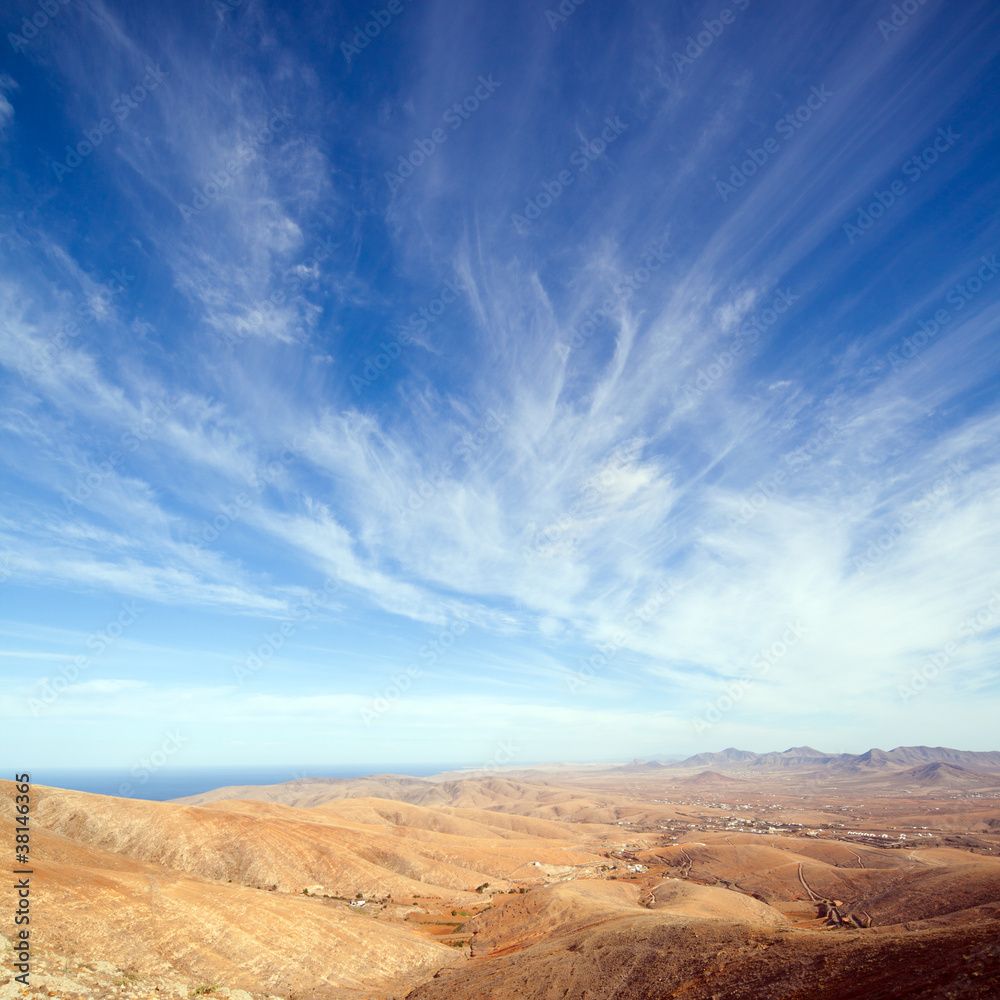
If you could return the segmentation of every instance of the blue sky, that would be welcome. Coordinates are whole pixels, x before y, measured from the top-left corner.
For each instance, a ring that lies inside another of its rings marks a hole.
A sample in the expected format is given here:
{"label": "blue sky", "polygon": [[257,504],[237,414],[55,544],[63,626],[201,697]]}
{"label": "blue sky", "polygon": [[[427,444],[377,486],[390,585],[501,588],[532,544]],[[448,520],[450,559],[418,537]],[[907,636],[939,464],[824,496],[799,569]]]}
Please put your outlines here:
{"label": "blue sky", "polygon": [[808,742],[834,751],[917,743],[994,748],[1000,640],[1000,258],[997,97],[1000,12],[992,3],[821,4],[477,3],[50,2],[7,4],[0,67],[0,441],[0,661],[5,761],[18,769],[72,764],[129,768],[156,752],[162,766],[595,760],[741,746],[763,751]]}

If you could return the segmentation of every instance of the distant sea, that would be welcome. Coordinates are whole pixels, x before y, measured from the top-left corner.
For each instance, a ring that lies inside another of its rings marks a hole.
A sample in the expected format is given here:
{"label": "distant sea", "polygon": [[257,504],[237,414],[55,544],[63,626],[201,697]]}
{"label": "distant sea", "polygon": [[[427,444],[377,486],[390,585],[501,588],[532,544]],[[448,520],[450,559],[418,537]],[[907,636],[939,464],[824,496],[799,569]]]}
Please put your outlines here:
{"label": "distant sea", "polygon": [[[105,795],[162,801],[200,794],[217,788],[236,785],[270,785],[303,778],[352,778],[389,773],[423,777],[469,765],[442,764],[400,765],[347,765],[300,767],[289,766],[178,768],[166,768],[150,773],[139,770],[138,774],[122,769],[36,768],[29,771],[32,783]],[[13,773],[1,777],[13,778]]]}

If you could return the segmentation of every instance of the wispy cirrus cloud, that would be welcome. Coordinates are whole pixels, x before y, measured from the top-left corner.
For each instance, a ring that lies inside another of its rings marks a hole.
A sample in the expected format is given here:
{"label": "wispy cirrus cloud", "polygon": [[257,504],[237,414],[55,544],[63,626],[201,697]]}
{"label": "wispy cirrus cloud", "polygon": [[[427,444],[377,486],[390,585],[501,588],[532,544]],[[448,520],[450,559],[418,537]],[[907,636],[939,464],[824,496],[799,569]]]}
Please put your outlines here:
{"label": "wispy cirrus cloud", "polygon": [[[256,4],[228,14],[153,8],[139,16],[108,3],[64,12],[69,30],[38,37],[0,91],[49,117],[31,148],[15,149],[25,187],[5,187],[1,426],[10,474],[0,544],[16,569],[6,584],[103,604],[128,595],[162,609],[143,630],[198,621],[214,656],[236,658],[283,619],[331,573],[342,583],[337,606],[306,622],[333,647],[349,632],[350,661],[317,662],[290,638],[279,669],[254,679],[272,697],[286,676],[316,697],[338,698],[359,662],[380,677],[411,659],[451,621],[471,622],[469,637],[427,682],[428,711],[444,712],[457,673],[471,698],[515,683],[522,712],[593,712],[609,697],[681,743],[692,713],[794,619],[810,631],[754,702],[762,723],[731,713],[735,733],[794,732],[800,707],[838,675],[856,692],[829,726],[850,735],[862,698],[890,710],[901,742],[930,716],[897,714],[895,685],[988,600],[995,578],[1000,467],[995,410],[998,233],[988,166],[998,137],[984,89],[998,25],[986,5],[924,15],[887,44],[870,9],[846,2],[828,11],[751,8],[688,67],[673,59],[699,18],[640,4],[607,24],[585,8],[554,33],[534,8],[515,5],[503,32],[473,9],[415,8],[352,67],[338,55],[353,14],[319,5],[282,13]],[[56,181],[51,166],[150,66],[164,79],[71,175]],[[383,174],[442,122],[482,75],[499,84],[392,193]],[[998,632],[976,631],[942,682],[951,693],[981,689]],[[604,673],[569,701],[561,673],[609,641],[618,650]],[[656,615],[615,644],[623,622],[669,581],[681,586]],[[113,693],[153,704],[167,677],[134,665],[128,678],[148,686]],[[858,237],[846,231],[875,200],[884,209]],[[528,228],[513,224],[529,201],[539,210]],[[941,128],[955,140],[927,157]]]}

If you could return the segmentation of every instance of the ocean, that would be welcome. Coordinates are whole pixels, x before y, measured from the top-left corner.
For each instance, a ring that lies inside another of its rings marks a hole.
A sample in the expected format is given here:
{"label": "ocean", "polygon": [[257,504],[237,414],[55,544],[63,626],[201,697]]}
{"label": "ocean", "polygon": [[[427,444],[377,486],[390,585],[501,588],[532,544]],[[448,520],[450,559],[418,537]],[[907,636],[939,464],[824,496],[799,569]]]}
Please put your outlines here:
{"label": "ocean", "polygon": [[[299,767],[289,766],[174,768],[167,767],[153,771],[137,768],[131,771],[114,768],[37,768],[28,770],[32,783],[105,795],[162,801],[195,795],[222,787],[236,785],[268,785],[309,777],[342,779],[389,773],[423,777],[469,765],[457,764],[396,765],[344,765]],[[14,779],[13,772],[1,776]]]}

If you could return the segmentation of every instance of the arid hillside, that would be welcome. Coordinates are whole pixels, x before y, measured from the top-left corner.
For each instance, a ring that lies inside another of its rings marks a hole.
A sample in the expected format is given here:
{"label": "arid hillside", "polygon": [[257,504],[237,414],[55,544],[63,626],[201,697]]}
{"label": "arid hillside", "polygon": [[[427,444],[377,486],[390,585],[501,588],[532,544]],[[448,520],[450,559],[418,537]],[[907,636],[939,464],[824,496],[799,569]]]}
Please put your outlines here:
{"label": "arid hillside", "polygon": [[[150,802],[37,787],[32,791],[32,982],[26,994],[13,979],[13,956],[0,940],[0,1000],[38,996],[77,998],[227,997],[231,1000],[391,1000],[596,1000],[600,998],[839,1000],[1000,996],[1000,798],[950,779],[967,764],[933,760],[915,764],[875,758],[875,773],[859,795],[853,772],[842,787],[778,761],[770,773],[749,774],[740,756],[731,774],[695,765],[521,772],[503,775],[378,776],[350,781],[310,780],[254,789],[224,789],[182,802]],[[0,781],[0,821],[13,824],[12,784]],[[13,887],[0,888],[0,909],[14,909]],[[814,762],[819,752],[797,747],[793,755]],[[885,778],[913,779],[901,792]]]}
{"label": "arid hillside", "polygon": [[[533,872],[533,861],[559,868],[600,864],[604,860],[584,847],[585,830],[544,821],[469,809],[434,809],[381,799],[353,799],[308,810],[262,802],[229,801],[207,808],[106,797],[37,787],[33,791],[34,922],[46,947],[60,954],[130,968],[143,977],[184,974],[194,983],[222,983],[248,990],[317,996],[355,995],[349,991],[408,983],[462,957],[462,948],[438,940],[441,927],[418,920],[445,899],[450,907],[485,906],[490,896],[474,890],[507,891],[511,872]],[[0,782],[0,819],[13,822],[12,785]],[[0,891],[0,905],[13,909],[11,888]],[[349,903],[364,898],[364,908]]]}

